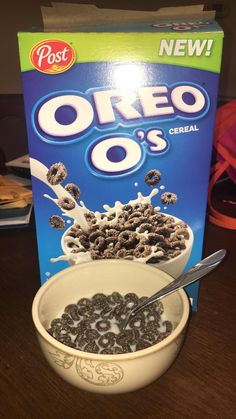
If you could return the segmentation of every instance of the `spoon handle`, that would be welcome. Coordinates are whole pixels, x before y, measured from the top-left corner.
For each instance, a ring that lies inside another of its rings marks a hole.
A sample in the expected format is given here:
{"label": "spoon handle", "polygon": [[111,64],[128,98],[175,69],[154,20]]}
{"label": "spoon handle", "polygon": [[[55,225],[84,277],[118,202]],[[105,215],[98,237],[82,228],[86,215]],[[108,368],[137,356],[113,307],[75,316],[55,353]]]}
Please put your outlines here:
{"label": "spoon handle", "polygon": [[134,308],[131,312],[131,316],[133,316],[139,312],[143,307],[151,304],[157,300],[171,293],[177,289],[182,288],[198,280],[207,274],[217,266],[222,260],[226,254],[226,249],[221,249],[204,259],[200,262],[195,265],[185,273],[184,273],[179,277],[156,293]]}

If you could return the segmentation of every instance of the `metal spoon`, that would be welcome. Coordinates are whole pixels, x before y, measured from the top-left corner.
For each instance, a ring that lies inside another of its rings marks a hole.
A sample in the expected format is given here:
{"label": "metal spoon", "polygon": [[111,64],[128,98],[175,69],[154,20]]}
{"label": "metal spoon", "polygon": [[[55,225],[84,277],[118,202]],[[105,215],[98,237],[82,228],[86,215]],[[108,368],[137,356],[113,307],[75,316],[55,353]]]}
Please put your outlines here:
{"label": "metal spoon", "polygon": [[182,288],[198,280],[207,274],[216,267],[217,267],[226,255],[226,249],[222,249],[212,254],[195,265],[172,282],[148,298],[143,302],[137,305],[137,306],[130,310],[123,322],[122,329],[124,330],[132,317],[133,317],[141,310],[145,307],[177,290],[177,289]]}

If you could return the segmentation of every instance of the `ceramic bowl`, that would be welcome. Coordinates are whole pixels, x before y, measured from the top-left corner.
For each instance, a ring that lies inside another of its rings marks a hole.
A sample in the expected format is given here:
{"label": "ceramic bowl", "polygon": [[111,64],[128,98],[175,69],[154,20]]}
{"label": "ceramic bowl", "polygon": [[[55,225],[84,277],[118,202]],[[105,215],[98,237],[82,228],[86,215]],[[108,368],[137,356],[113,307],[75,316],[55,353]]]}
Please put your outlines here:
{"label": "ceramic bowl", "polygon": [[124,393],[136,390],[148,385],[164,374],[174,361],[181,348],[186,330],[189,316],[189,300],[184,290],[177,291],[162,299],[166,318],[173,323],[173,332],[161,342],[142,350],[131,353],[110,355],[89,353],[68,347],[54,339],[46,330],[50,324],[51,320],[61,315],[66,305],[77,302],[81,297],[91,297],[96,293],[101,292],[107,294],[117,291],[123,294],[133,292],[139,295],[151,295],[173,280],[171,276],[160,270],[148,265],[120,259],[121,260],[99,260],[75,265],[59,272],[45,283],[38,291],[34,299],[32,309],[33,319],[41,349],[48,362],[58,375],[78,388],[92,392],[108,394]]}

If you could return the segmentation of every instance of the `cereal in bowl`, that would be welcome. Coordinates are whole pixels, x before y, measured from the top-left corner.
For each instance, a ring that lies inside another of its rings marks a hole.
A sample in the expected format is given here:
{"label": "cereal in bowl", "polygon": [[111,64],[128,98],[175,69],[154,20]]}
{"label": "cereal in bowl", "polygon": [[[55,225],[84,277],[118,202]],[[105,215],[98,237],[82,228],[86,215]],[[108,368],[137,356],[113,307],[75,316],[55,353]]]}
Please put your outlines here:
{"label": "cereal in bowl", "polygon": [[160,301],[153,304],[145,308],[129,321],[127,328],[124,330],[122,324],[129,311],[147,298],[146,296],[139,297],[134,293],[129,293],[122,295],[116,291],[108,295],[101,293],[94,294],[91,298],[82,298],[75,304],[73,303],[66,306],[62,315],[58,318],[52,320],[49,329],[47,330],[49,334],[60,342],[68,346],[82,351],[103,354],[119,354],[136,351],[147,348],[161,341],[171,334],[173,327],[172,323],[166,319],[163,306]]}

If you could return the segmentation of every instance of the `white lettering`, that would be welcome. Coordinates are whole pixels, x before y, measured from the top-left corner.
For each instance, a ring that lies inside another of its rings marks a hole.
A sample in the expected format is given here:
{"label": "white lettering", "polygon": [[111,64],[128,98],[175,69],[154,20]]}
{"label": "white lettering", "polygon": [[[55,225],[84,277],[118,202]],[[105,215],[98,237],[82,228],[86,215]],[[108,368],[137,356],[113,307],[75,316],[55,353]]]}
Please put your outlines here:
{"label": "white lettering", "polygon": [[175,44],[174,55],[177,56],[184,56],[185,54],[185,52],[187,40],[181,39],[177,39]]}
{"label": "white lettering", "polygon": [[164,151],[167,147],[168,144],[164,137],[162,131],[157,129],[152,129],[154,130],[150,130],[147,134],[147,139],[150,144],[151,142],[151,145],[149,147],[151,151],[155,152],[159,152]]}
{"label": "white lettering", "polygon": [[[74,95],[65,95],[63,96],[59,96],[49,100],[43,104],[38,113],[38,121],[41,129],[47,134],[54,136],[63,137],[78,134],[88,128],[91,124],[93,120],[94,115],[92,106],[87,100],[80,96]],[[56,119],[55,115],[57,110],[63,106],[69,106],[73,108],[76,113],[76,119],[71,123],[66,125],[59,123]]]}
{"label": "white lettering", "polygon": [[206,39],[202,41],[198,39],[194,41],[192,40],[188,40],[188,55],[191,56],[195,55],[197,56],[201,56],[203,52],[203,51],[207,44],[207,40]]}
{"label": "white lettering", "polygon": [[162,39],[160,44],[159,55],[159,56],[168,55],[166,56],[171,56],[173,52],[174,42],[174,40],[172,39],[170,40]]}
{"label": "white lettering", "polygon": [[[93,95],[100,124],[112,123],[116,120],[114,112],[114,108],[119,112],[124,119],[137,119],[143,116],[133,107],[133,103],[136,101],[137,97],[134,92],[125,90],[118,89],[116,90],[112,90],[95,92]],[[111,99],[118,99],[118,102],[113,103]]]}
{"label": "white lettering", "polygon": [[186,133],[190,132],[194,132],[199,131],[199,129],[196,124],[192,125],[188,125],[183,127],[179,127],[171,128],[169,130],[169,134],[172,135]]}
{"label": "white lettering", "polygon": [[[203,94],[200,90],[193,86],[189,85],[182,85],[174,88],[171,94],[171,98],[174,105],[177,109],[185,113],[195,113],[200,111],[204,108],[205,104],[205,98]],[[194,103],[190,104],[185,102],[184,98],[184,94],[186,94],[186,93],[190,94],[193,98],[194,99]]]}
{"label": "white lettering", "polygon": [[47,63],[51,64],[56,63],[67,60],[66,53],[70,50],[66,47],[61,51],[59,51],[55,53],[52,52],[52,47],[49,45],[43,45],[37,49],[37,54],[39,58],[38,61],[38,65],[41,69],[43,61],[43,60],[47,59]]}
{"label": "white lettering", "polygon": [[[180,113],[188,116],[202,111],[205,107],[207,98],[197,86],[185,84],[176,86],[172,89],[166,86],[152,86],[139,88],[136,92],[117,89],[118,90],[98,91],[93,93],[94,102],[90,103],[89,99],[79,95],[71,94],[67,94],[49,99],[39,107],[37,118],[41,129],[47,134],[54,136],[63,137],[80,134],[91,126],[95,115],[97,114],[99,124],[109,124],[118,122],[122,118],[123,121],[132,123],[134,120],[155,117],[176,116]],[[72,121],[68,123],[60,121],[58,109],[64,106],[71,107],[74,111],[75,116]],[[117,111],[119,115],[115,115]],[[115,101],[118,97],[118,102]]]}
{"label": "white lettering", "polygon": [[213,40],[209,40],[205,39],[204,40],[198,39],[194,40],[190,39],[175,39],[177,40],[172,39],[168,40],[163,38],[160,43],[160,47],[158,53],[159,56],[167,55],[168,56],[186,56],[184,55],[193,56],[200,56],[204,54],[209,57],[213,43]]}
{"label": "white lettering", "polygon": [[48,55],[49,55],[51,51],[51,47],[49,45],[45,45],[40,47],[37,49],[37,54],[39,57],[38,62],[38,66],[40,67],[42,66],[42,62],[44,58],[48,57]]}
{"label": "white lettering", "polygon": [[[142,156],[141,149],[140,145],[132,139],[124,137],[115,137],[111,138],[105,139],[100,142],[96,144],[91,153],[91,159],[92,163],[95,168],[104,172],[113,172],[117,173],[130,170],[140,162]],[[122,160],[117,162],[111,161],[108,157],[108,151],[113,147],[120,147],[125,151],[125,156]]]}
{"label": "white lettering", "polygon": [[151,117],[170,114],[174,113],[174,110],[172,106],[158,106],[160,105],[167,104],[168,100],[166,96],[168,90],[166,86],[155,86],[153,87],[146,87],[138,89],[140,103],[141,103],[143,111],[145,117]]}

